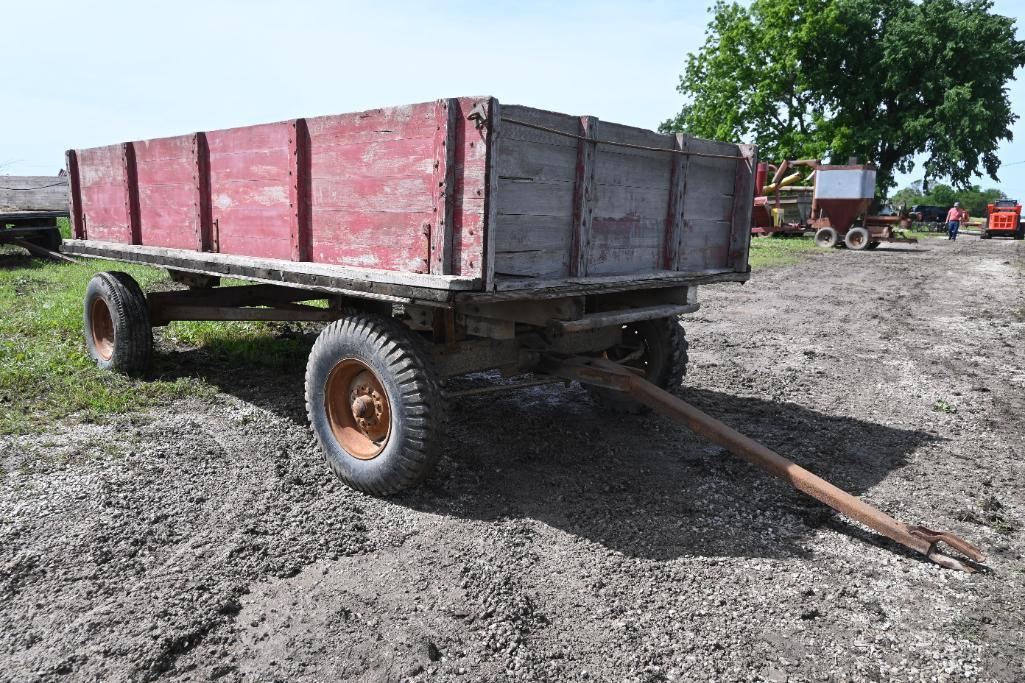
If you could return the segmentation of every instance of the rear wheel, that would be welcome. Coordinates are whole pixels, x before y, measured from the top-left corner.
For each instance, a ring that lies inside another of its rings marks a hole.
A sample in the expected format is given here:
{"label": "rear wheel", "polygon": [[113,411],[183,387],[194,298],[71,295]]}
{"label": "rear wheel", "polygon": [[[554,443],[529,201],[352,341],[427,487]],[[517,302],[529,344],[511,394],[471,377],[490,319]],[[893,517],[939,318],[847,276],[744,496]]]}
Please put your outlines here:
{"label": "rear wheel", "polygon": [[388,495],[416,485],[432,471],[438,459],[439,422],[442,412],[440,394],[428,357],[406,327],[387,317],[364,314],[353,314],[328,326],[321,332],[310,354],[306,374],[306,406],[311,426],[334,474],[352,488],[377,495]]}
{"label": "rear wheel", "polygon": [[153,341],[147,303],[144,294],[135,280],[125,273],[116,271],[98,273],[90,281],[87,287],[84,305],[84,329],[88,353],[101,368],[129,374],[136,374],[145,371],[152,361]]}
{"label": "rear wheel", "polygon": [[848,249],[859,251],[866,249],[871,241],[871,237],[867,229],[860,227],[854,227],[847,232],[844,238],[844,242]]}
{"label": "rear wheel", "polygon": [[839,237],[837,231],[831,227],[825,227],[818,230],[817,231],[814,238],[816,245],[822,248],[833,248],[839,243]]}
{"label": "rear wheel", "polygon": [[[633,323],[623,326],[623,335],[621,343],[603,352],[602,356],[610,360],[643,370],[645,379],[661,388],[671,392],[679,389],[685,376],[688,359],[688,346],[684,330],[678,318],[673,317]],[[613,412],[636,414],[648,412],[648,408],[619,392],[598,387],[586,385],[585,389],[600,406]]]}
{"label": "rear wheel", "polygon": [[984,229],[983,228],[980,232],[980,238],[983,239],[991,239],[992,237],[988,230]]}

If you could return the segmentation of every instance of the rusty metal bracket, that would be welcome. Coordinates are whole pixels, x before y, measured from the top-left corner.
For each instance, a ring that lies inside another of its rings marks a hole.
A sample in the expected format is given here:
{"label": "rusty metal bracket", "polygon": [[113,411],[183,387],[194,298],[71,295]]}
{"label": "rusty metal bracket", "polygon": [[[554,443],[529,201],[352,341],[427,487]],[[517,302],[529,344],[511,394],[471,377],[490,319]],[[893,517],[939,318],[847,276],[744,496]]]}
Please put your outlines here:
{"label": "rusty metal bracket", "polygon": [[466,117],[469,120],[474,122],[477,129],[480,130],[484,128],[487,124],[488,119],[487,110],[487,105],[486,101],[482,101],[476,103],[470,112]]}
{"label": "rusty metal bracket", "polygon": [[908,526],[832,484],[682,400],[647,381],[633,369],[604,359],[581,357],[560,358],[545,356],[537,371],[550,375],[627,393],[637,401],[685,425],[696,433],[725,448],[735,455],[791,483],[794,487],[848,517],[907,547],[920,553],[941,566],[973,573],[974,567],[938,551],[936,546],[942,542],[975,562],[982,562],[985,556],[978,548],[952,533],[934,531],[923,526]]}

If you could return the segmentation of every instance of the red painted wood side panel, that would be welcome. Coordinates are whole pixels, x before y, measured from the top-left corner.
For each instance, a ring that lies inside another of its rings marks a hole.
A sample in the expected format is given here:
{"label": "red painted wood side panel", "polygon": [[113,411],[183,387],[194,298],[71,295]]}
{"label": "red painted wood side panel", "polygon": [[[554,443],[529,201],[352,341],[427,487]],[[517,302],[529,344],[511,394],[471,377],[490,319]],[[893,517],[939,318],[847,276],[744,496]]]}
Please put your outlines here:
{"label": "red painted wood side panel", "polygon": [[132,240],[123,147],[119,144],[77,151],[81,204],[84,227],[89,239],[131,244]]}
{"label": "red painted wood side panel", "polygon": [[295,131],[294,121],[223,130],[207,133],[213,228],[222,253],[290,260],[292,256],[292,226],[295,220],[295,168],[290,152],[290,137]]}
{"label": "red painted wood side panel", "polygon": [[353,144],[363,144],[428,136],[432,135],[435,118],[434,102],[378,109],[361,112],[316,117],[307,119],[310,136],[323,146]]}
{"label": "red painted wood side panel", "polygon": [[142,141],[134,143],[139,194],[140,224],[140,237],[142,245],[201,250],[200,200],[198,181],[198,153],[196,135]]}
{"label": "red painted wood side panel", "polygon": [[436,127],[436,106],[432,103],[307,119],[309,133],[312,261],[417,273],[429,273],[429,224],[433,222],[434,204],[432,190],[434,163],[433,133]]}
{"label": "red painted wood side panel", "polygon": [[[137,202],[137,240],[145,245],[192,249],[206,248],[228,254],[301,260],[429,274],[431,232],[439,212],[437,180],[439,152],[454,157],[450,204],[454,215],[446,218],[444,230],[451,230],[451,273],[480,277],[483,265],[486,135],[465,118],[480,100],[460,99],[458,115],[439,122],[439,102],[283,122],[132,143],[126,156],[121,145],[77,152],[82,209],[89,238],[131,243],[133,207]],[[138,181],[129,194],[127,184],[133,177]],[[454,139],[455,153],[447,150]]]}

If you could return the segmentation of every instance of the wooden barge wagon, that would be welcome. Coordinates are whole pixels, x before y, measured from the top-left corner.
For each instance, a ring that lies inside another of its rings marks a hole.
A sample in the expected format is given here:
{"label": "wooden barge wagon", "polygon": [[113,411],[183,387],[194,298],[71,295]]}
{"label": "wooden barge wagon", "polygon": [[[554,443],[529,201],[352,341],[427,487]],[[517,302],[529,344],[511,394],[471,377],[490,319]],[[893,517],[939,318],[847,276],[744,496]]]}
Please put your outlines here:
{"label": "wooden barge wagon", "polygon": [[[68,253],[165,267],[188,289],[147,295],[124,272],[99,273],[88,285],[85,300],[85,337],[90,354],[102,368],[142,373],[152,357],[152,328],[176,320],[299,320],[328,322],[311,350],[306,372],[306,403],[311,426],[335,474],[352,487],[376,494],[394,493],[421,481],[437,462],[445,379],[488,369],[581,381],[604,406],[619,411],[655,408],[846,515],[950,568],[972,568],[935,550],[941,541],[979,562],[982,552],[954,535],[905,525],[680,400],[671,393],[682,381],[688,355],[679,316],[698,309],[697,288],[701,284],[746,281],[757,151],[753,146],[702,140],[519,106],[503,106],[493,97],[452,99],[360,113],[302,119],[67,152],[74,238],[63,243]],[[247,286],[219,287],[221,276],[248,280]]]}
{"label": "wooden barge wagon", "polygon": [[[151,328],[176,320],[332,320],[311,352],[307,386],[311,422],[335,472],[352,486],[382,494],[418,482],[434,464],[439,383],[449,377],[492,368],[530,372],[549,354],[594,354],[627,360],[664,388],[679,386],[686,356],[678,315],[696,310],[698,284],[749,279],[748,252],[756,150],[751,146],[708,141],[518,106],[484,98],[459,98],[359,113],[308,118],[67,152],[74,237],[63,245],[67,253],[161,266],[192,287],[184,291],[144,295],[125,274],[99,274],[89,288],[86,320],[88,349],[100,365],[129,372],[144,371],[151,355]],[[250,280],[251,286],[218,288],[220,276]],[[609,392],[600,392],[605,401],[628,407]],[[329,299],[328,309],[303,302]]]}

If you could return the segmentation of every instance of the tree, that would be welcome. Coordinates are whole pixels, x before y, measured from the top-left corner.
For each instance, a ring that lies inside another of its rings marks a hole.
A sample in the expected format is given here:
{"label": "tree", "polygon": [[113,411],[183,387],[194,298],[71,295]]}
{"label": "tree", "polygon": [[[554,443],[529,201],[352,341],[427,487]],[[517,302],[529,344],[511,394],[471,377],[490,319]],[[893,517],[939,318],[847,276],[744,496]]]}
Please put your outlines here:
{"label": "tree", "polygon": [[898,207],[903,205],[909,207],[919,204],[925,204],[924,196],[921,192],[911,188],[905,188],[893,194],[888,199],[889,203],[894,207]]}
{"label": "tree", "polygon": [[911,187],[905,188],[893,194],[890,199],[890,204],[897,206],[905,204],[909,207],[919,204],[926,205],[934,205],[947,208],[958,202],[968,211],[971,216],[985,216],[987,205],[1005,197],[1001,190],[994,188],[983,190],[976,184],[960,191],[946,184],[940,183],[933,185],[927,193],[921,192],[921,183],[916,183]]}
{"label": "tree", "polygon": [[721,139],[749,139],[759,145],[763,159],[824,158],[844,163],[850,155],[877,165],[877,189],[882,196],[893,184],[894,173],[910,171],[915,155],[926,154],[926,177],[949,177],[957,187],[967,187],[970,177],[984,172],[996,180],[1000,164],[995,152],[1001,140],[1012,138],[1010,127],[1018,117],[1011,109],[1006,84],[1025,62],[1025,42],[1015,39],[1015,20],[992,13],[991,0],[754,0],[749,7],[718,0],[713,8],[704,46],[689,57],[678,88],[689,100],[681,114],[661,124],[664,131],[685,130],[696,135]]}

